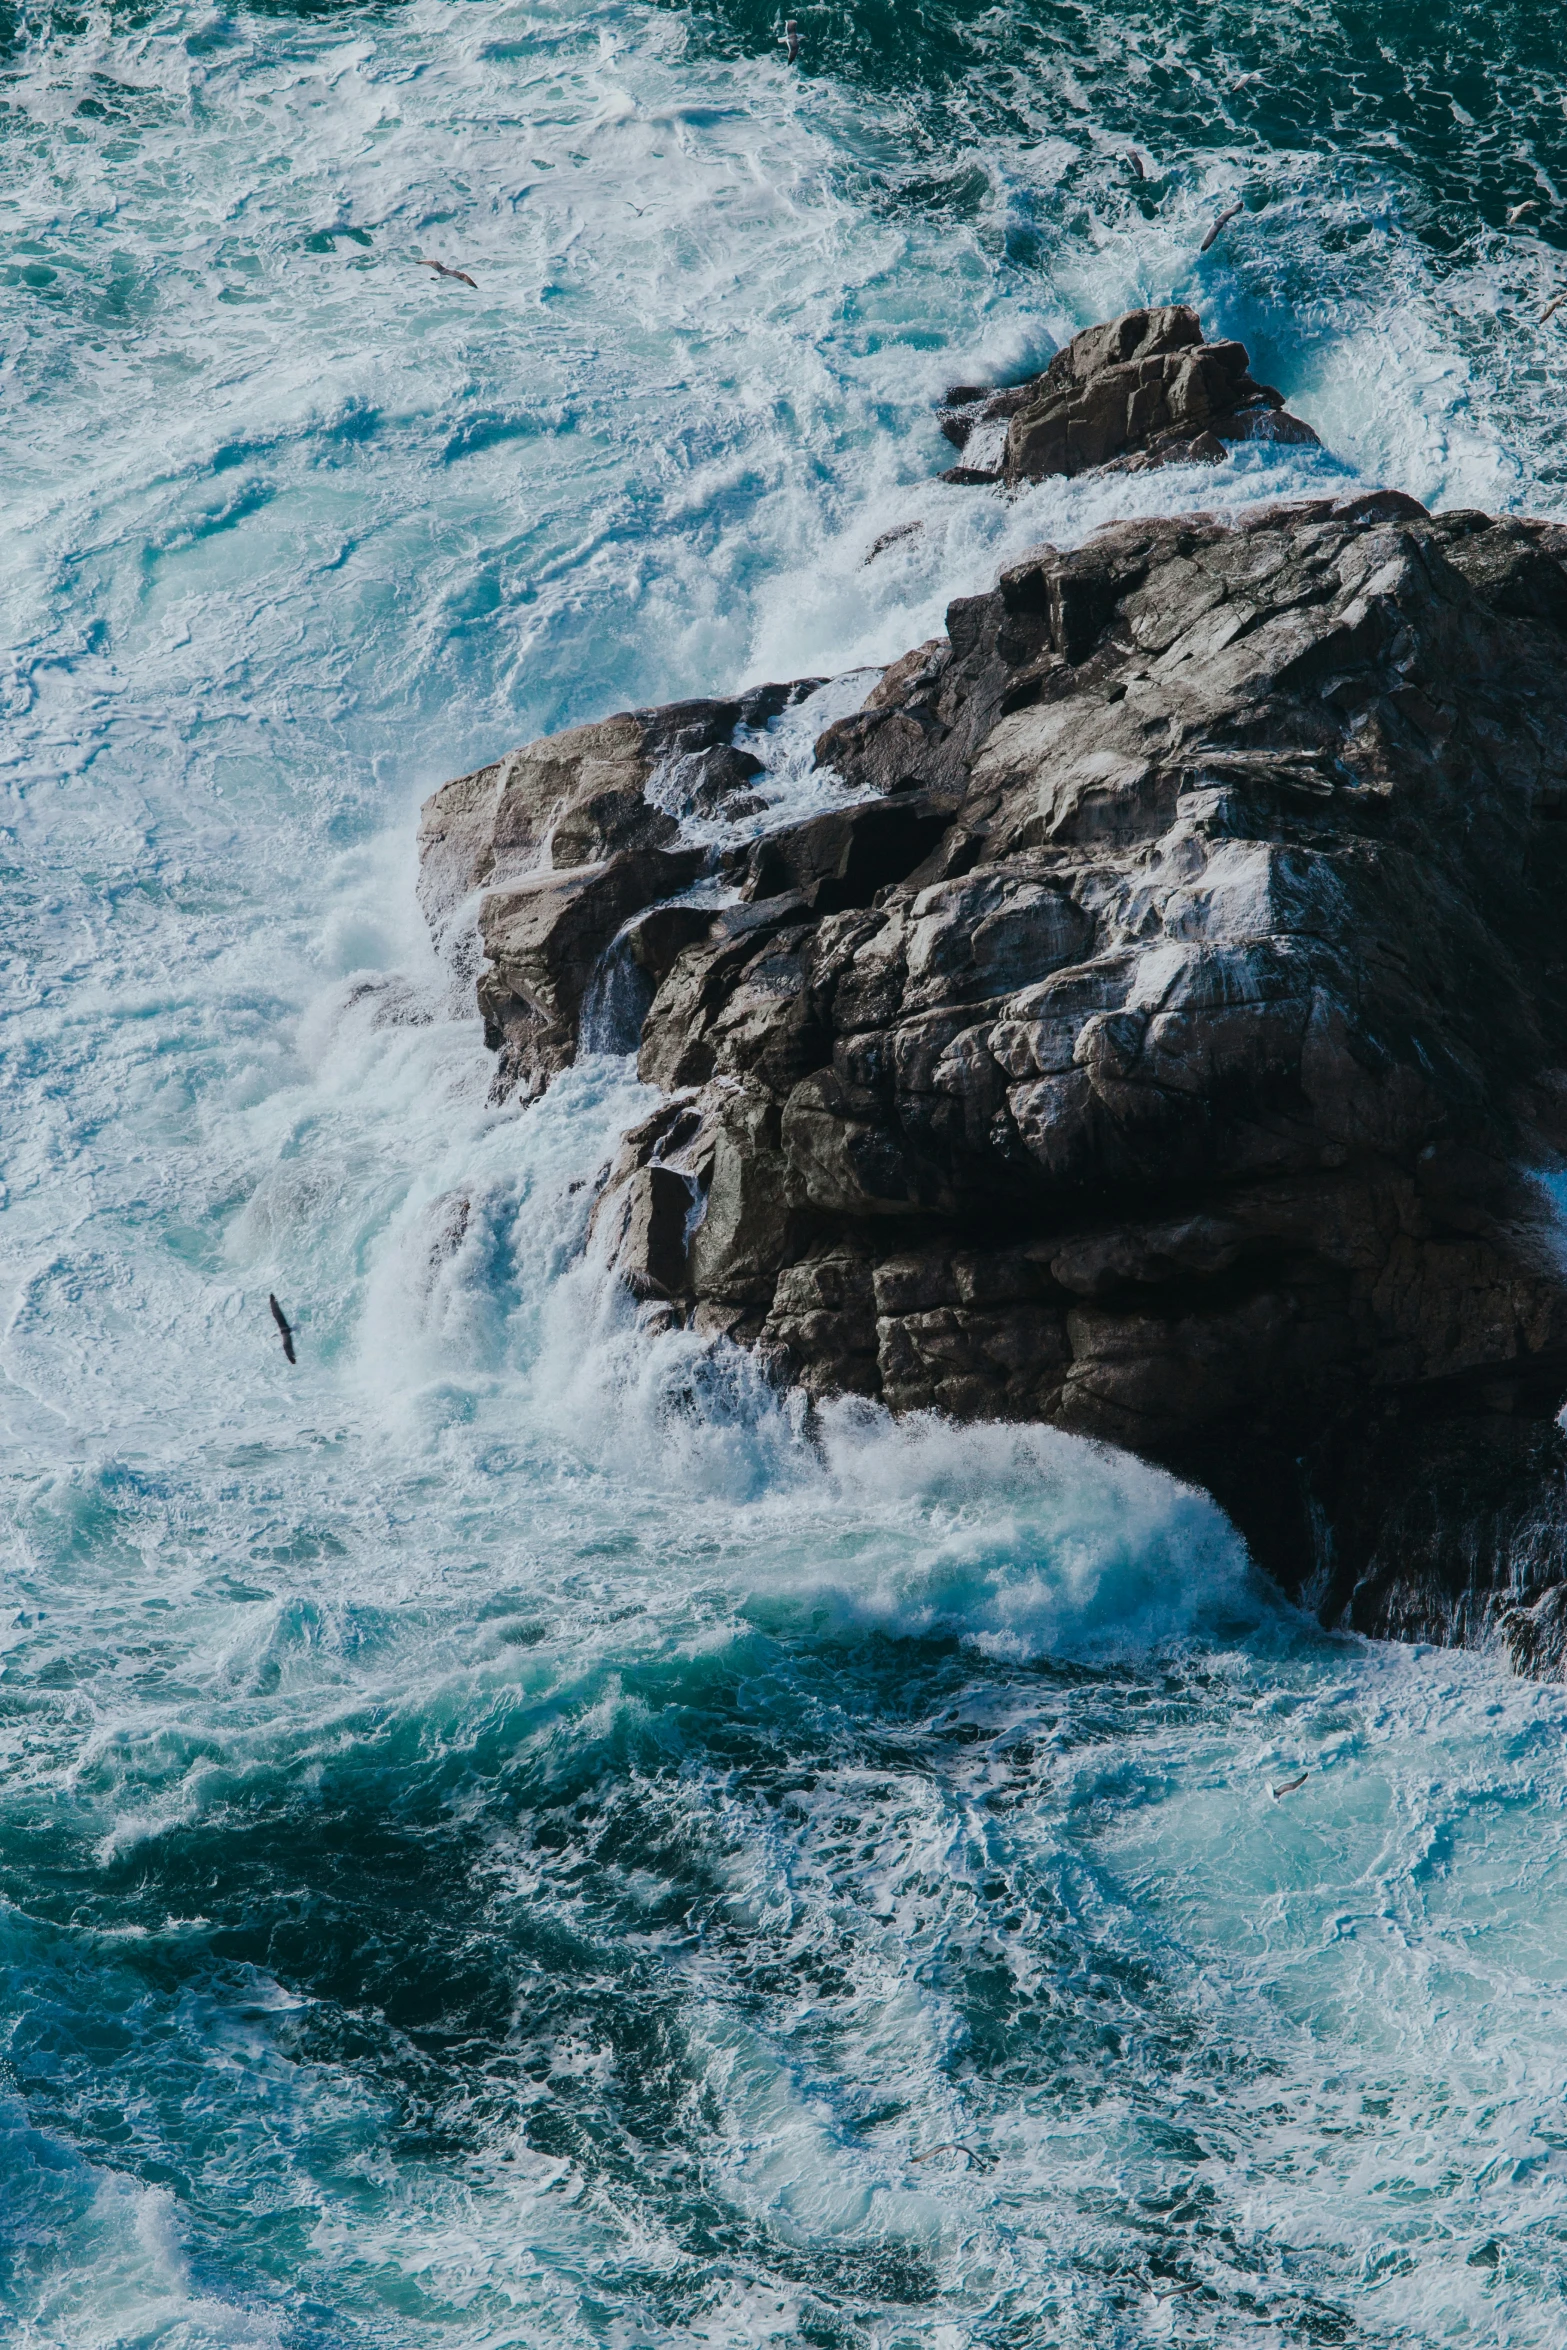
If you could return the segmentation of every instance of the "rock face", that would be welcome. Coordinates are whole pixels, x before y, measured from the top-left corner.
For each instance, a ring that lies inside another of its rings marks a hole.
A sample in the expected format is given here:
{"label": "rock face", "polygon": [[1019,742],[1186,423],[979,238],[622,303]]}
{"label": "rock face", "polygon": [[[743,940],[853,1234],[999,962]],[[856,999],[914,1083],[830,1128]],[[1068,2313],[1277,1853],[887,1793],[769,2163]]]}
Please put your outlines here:
{"label": "rock face", "polygon": [[[1567,1625],[1567,1470],[1554,1416],[1567,1392],[1567,1259],[1548,1185],[1567,1140],[1567,530],[1470,513],[1441,516],[1387,493],[1273,509],[1229,528],[1208,517],[1116,525],[1071,554],[1040,546],[885,675],[863,709],[826,732],[817,752],[863,798],[721,859],[727,903],[676,895],[694,856],[674,834],[619,845],[485,906],[487,1017],[527,1082],[568,1051],[590,943],[627,924],[632,897],[673,899],[625,928],[650,988],[638,1065],[665,1099],[625,1142],[596,1206],[597,1243],[662,1315],[758,1348],[782,1379],[966,1417],[1029,1416],[1117,1443],[1209,1486],[1288,1589],[1372,1632],[1468,1639],[1499,1628],[1529,1664],[1560,1662]],[[429,871],[482,865],[477,783],[504,809],[507,784],[471,779],[431,802]],[[638,749],[680,714],[640,714],[521,753],[532,774],[577,761],[562,806],[603,796],[581,742],[637,726]]]}
{"label": "rock face", "polygon": [[961,483],[1023,483],[1054,475],[1075,476],[1091,470],[1133,471],[1175,462],[1223,462],[1234,442],[1257,439],[1317,444],[1311,427],[1287,412],[1281,393],[1250,378],[1246,349],[1236,342],[1205,343],[1197,313],[1182,304],[1135,312],[1078,334],[1035,379],[1000,391],[960,386],[948,393],[941,427],[963,456],[944,478]]}
{"label": "rock face", "polygon": [[[583,997],[600,954],[630,915],[689,884],[713,862],[707,853],[676,845],[682,813],[742,815],[758,804],[748,794],[763,763],[732,741],[737,728],[762,726],[823,681],[757,687],[738,699],[691,702],[625,713],[529,744],[490,766],[445,785],[424,804],[419,830],[420,899],[437,941],[471,972],[483,958],[478,994],[489,1043],[502,1055],[497,1087],[536,1090],[575,1057]],[[480,891],[473,935],[462,920]]]}

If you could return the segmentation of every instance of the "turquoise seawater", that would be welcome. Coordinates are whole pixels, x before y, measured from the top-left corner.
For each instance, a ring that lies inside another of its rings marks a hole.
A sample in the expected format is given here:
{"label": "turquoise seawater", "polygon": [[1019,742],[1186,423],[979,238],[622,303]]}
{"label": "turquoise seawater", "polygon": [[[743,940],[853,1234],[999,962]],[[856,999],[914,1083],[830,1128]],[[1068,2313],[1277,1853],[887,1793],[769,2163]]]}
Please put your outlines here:
{"label": "turquoise seawater", "polygon": [[[1044,2350],[1174,2344],[1539,2345],[1567,2341],[1567,1691],[1517,1682],[1496,1658],[1374,1648],[1317,1631],[1259,1583],[1217,1512],[1153,1473],[1040,1430],[962,1430],[843,1407],[813,1426],[734,1357],[646,1333],[581,1252],[592,1177],[644,1100],[629,1062],[590,1058],[534,1108],[496,1105],[472,1007],[433,959],[413,897],[416,807],[432,786],[540,731],[636,702],[876,664],[922,638],[1014,548],[1128,514],[1388,479],[1436,503],[1566,513],[1567,314],[1537,316],[1567,272],[1567,31],[1544,6],[803,6],[792,72],[768,10],[603,4],[138,5],[0,8],[0,400],[3,410],[0,1350],[0,2338],[34,2350],[665,2350]],[[1243,340],[1332,452],[1250,451],[1229,472],[1038,489],[1014,504],[944,486],[932,402],[949,381],[1036,365],[1077,325],[1172,295]],[[265,1308],[275,1288],[300,1331],[290,1371]],[[1238,197],[1246,214],[1200,259],[1205,224]]]}

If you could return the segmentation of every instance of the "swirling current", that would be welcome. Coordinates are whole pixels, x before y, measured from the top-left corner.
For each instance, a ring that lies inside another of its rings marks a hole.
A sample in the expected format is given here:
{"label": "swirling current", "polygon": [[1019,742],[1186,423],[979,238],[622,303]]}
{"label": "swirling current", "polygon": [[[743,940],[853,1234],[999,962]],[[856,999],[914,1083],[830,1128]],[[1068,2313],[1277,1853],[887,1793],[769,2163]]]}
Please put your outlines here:
{"label": "swirling current", "polygon": [[[496,1104],[472,1002],[435,963],[413,899],[416,807],[434,785],[537,733],[630,704],[887,661],[1030,540],[1077,541],[1107,516],[1388,479],[1437,505],[1564,513],[1565,315],[1538,317],[1567,274],[1567,30],[1523,0],[1078,3],[1074,0],[800,0],[798,66],[756,2],[9,0],[0,9],[0,362],[8,564],[0,577],[4,907],[0,1687],[0,2335],[28,2350],[986,2349],[1562,2343],[1567,2337],[1567,1696],[1483,1655],[1368,1647],[1291,1611],[1202,1496],[1053,1433],[797,1409],[734,1354],[646,1331],[581,1250],[594,1174],[646,1100],[629,1059],[591,1053],[537,1105]],[[939,483],[942,385],[1036,365],[1076,326],[1171,296],[1242,340],[1333,452],[1252,448],[1225,473],[1044,485],[1011,502]],[[783,728],[777,790],[816,789]],[[297,1322],[298,1368],[276,1346],[269,1289]],[[1245,211],[1206,257],[1201,229],[1232,200]]]}

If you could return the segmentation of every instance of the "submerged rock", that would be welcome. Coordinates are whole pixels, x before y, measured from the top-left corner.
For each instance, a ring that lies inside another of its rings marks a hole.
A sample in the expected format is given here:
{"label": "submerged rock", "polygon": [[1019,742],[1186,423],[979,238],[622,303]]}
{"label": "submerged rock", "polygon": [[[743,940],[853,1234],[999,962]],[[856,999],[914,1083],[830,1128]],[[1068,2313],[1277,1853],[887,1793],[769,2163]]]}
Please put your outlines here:
{"label": "submerged rock", "polygon": [[[1447,1639],[1499,1634],[1534,1668],[1561,1661],[1567,1614],[1551,1593],[1567,1565],[1567,1460],[1554,1418],[1567,1390],[1567,1263],[1550,1186],[1567,1138],[1567,530],[1471,513],[1433,517],[1409,497],[1388,493],[1272,509],[1229,527],[1208,516],[1115,525],[1070,554],[1043,545],[947,613],[947,634],[909,654],[817,748],[861,802],[738,848],[725,861],[729,903],[665,905],[700,852],[644,836],[628,799],[609,854],[486,900],[484,1000],[494,1034],[530,1081],[568,1055],[592,946],[623,926],[648,980],[639,1067],[667,1099],[627,1141],[598,1201],[597,1234],[642,1297],[760,1351],[781,1379],[961,1417],[1028,1416],[1116,1443],[1209,1486],[1288,1589],[1370,1631]],[[441,857],[474,804],[467,784],[446,801]],[[524,754],[537,774],[576,750],[582,731]]]}
{"label": "submerged rock", "polygon": [[1236,341],[1206,342],[1196,312],[1182,304],[1135,311],[1076,335],[1037,377],[1000,391],[961,386],[947,394],[941,428],[963,455],[943,478],[960,483],[1021,483],[1097,470],[1123,472],[1178,462],[1222,463],[1233,443],[1256,439],[1317,445],[1312,427],[1289,413],[1279,391],[1251,379],[1246,348]]}

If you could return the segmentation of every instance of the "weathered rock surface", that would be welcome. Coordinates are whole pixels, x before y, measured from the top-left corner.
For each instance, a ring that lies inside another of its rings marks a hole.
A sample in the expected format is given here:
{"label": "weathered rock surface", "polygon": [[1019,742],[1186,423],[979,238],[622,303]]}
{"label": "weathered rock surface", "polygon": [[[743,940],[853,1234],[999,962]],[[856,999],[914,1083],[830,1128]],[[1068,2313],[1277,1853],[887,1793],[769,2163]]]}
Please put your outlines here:
{"label": "weathered rock surface", "polygon": [[1132,312],[1078,334],[1037,378],[998,391],[960,386],[949,392],[942,413],[942,431],[963,453],[944,478],[955,482],[1020,484],[1053,475],[1075,476],[1091,470],[1133,471],[1174,462],[1223,462],[1237,441],[1258,439],[1316,444],[1312,428],[1287,411],[1281,393],[1251,379],[1245,347],[1234,341],[1205,342],[1197,314],[1184,304]]}
{"label": "weathered rock surface", "polygon": [[696,701],[624,713],[536,741],[434,793],[420,812],[420,899],[437,940],[472,977],[483,957],[478,994],[489,1040],[502,1056],[499,1085],[537,1087],[572,1061],[583,994],[598,958],[628,916],[687,886],[712,860],[676,843],[680,827],[674,809],[708,815],[745,813],[762,762],[732,741],[737,728],[762,726],[823,681],[810,679],[755,688],[737,699]]}
{"label": "weathered rock surface", "polygon": [[480,936],[486,960],[477,989],[488,1042],[503,1055],[502,1080],[506,1091],[519,1080],[533,1090],[576,1057],[579,1017],[595,965],[622,925],[652,901],[676,894],[706,870],[707,858],[702,850],[626,849],[606,858],[529,880],[516,888],[490,890],[480,906]]}
{"label": "weathered rock surface", "polygon": [[[530,1081],[568,1052],[592,942],[623,928],[652,991],[638,1065],[665,1100],[625,1142],[596,1206],[597,1237],[655,1311],[758,1348],[783,1379],[964,1417],[1028,1415],[1125,1446],[1211,1487],[1286,1587],[1367,1630],[1446,1639],[1500,1632],[1529,1666],[1560,1664],[1567,1635],[1567,1456],[1554,1417],[1567,1392],[1567,1259],[1547,1181],[1567,1142],[1567,529],[1425,509],[1391,492],[1273,509],[1230,528],[1210,517],[1116,525],[1070,554],[1042,546],[947,614],[947,632],[889,668],[862,710],[827,731],[817,753],[866,798],[730,855],[727,904],[668,903],[695,853],[672,838],[605,833],[607,852],[485,901],[486,1008],[503,1043],[520,1004],[540,1030],[513,1057]],[[431,858],[484,859],[468,783],[432,802]],[[582,731],[527,753],[535,773],[579,752]]]}

